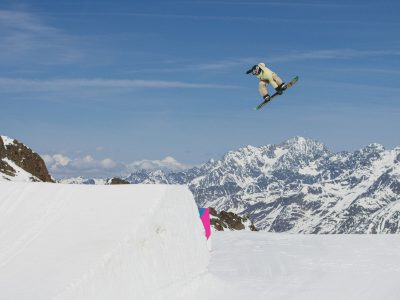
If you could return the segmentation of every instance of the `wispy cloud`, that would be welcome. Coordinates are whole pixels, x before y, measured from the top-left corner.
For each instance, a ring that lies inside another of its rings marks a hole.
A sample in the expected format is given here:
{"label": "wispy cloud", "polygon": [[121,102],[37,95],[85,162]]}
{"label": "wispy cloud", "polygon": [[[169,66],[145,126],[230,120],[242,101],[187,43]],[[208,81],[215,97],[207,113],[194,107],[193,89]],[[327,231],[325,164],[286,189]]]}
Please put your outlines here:
{"label": "wispy cloud", "polygon": [[206,71],[211,70],[209,71],[225,70],[245,65],[251,65],[258,61],[258,59],[254,58],[241,58],[239,59],[227,59],[220,61],[208,63],[200,64],[189,66],[192,70],[202,71]]}
{"label": "wispy cloud", "polygon": [[144,89],[148,88],[155,89],[159,88],[162,89],[170,88],[183,89],[191,89],[206,88],[215,89],[234,88],[237,86],[201,83],[195,83],[176,81],[139,80],[119,79],[65,79],[43,80],[34,80],[5,78],[0,78],[0,86],[3,90],[12,91],[52,91],[67,90],[83,88],[99,88],[108,89],[112,88],[129,89]]}
{"label": "wispy cloud", "polygon": [[324,50],[316,50],[301,52],[292,52],[274,56],[268,58],[268,62],[283,62],[288,61],[311,60],[322,60],[345,59],[351,59],[361,57],[368,57],[391,56],[400,56],[400,50],[368,50],[346,49],[328,49]]}
{"label": "wispy cloud", "polygon": [[341,60],[352,59],[362,57],[371,57],[394,56],[400,56],[400,50],[384,50],[380,49],[376,50],[364,50],[343,48],[345,49],[323,49],[304,51],[300,51],[284,52],[284,53],[263,58],[259,57],[231,58],[218,61],[204,63],[191,65],[187,64],[179,70],[194,71],[199,71],[214,71],[231,69],[240,66],[245,66],[255,64],[264,60],[271,62],[283,62],[307,60]]}
{"label": "wispy cloud", "polygon": [[338,20],[326,20],[306,18],[301,19],[297,18],[291,18],[283,19],[285,18],[262,17],[248,16],[216,15],[207,15],[185,14],[169,14],[147,13],[131,13],[128,12],[124,13],[113,13],[116,14],[130,16],[142,17],[155,18],[182,19],[199,20],[222,21],[231,21],[263,23],[322,23],[363,23],[361,22],[352,20],[348,21]]}
{"label": "wispy cloud", "polygon": [[54,33],[57,31],[53,28],[45,25],[31,14],[26,12],[13,11],[7,10],[0,10],[0,23],[3,30],[12,30],[22,32],[29,32],[43,34],[50,33]]}
{"label": "wispy cloud", "polygon": [[0,10],[0,34],[1,38],[0,51],[0,62],[4,64],[13,63],[26,64],[27,62],[31,63],[50,64],[64,64],[79,61],[83,55],[80,49],[78,49],[76,39],[62,31],[54,27],[48,25],[38,16],[31,13],[22,11]]}
{"label": "wispy cloud", "polygon": [[[182,71],[209,71],[230,70],[237,67],[250,66],[265,60],[267,62],[284,62],[308,60],[345,60],[364,57],[400,56],[400,50],[370,50],[348,49],[319,49],[321,50],[299,51],[287,52],[277,55],[273,55],[264,58],[258,57],[234,58],[192,65],[187,64],[179,70]],[[386,70],[376,70],[379,72],[390,72]],[[164,71],[175,71],[175,69],[167,69]],[[392,73],[396,73],[396,71],[390,71]]]}
{"label": "wispy cloud", "polygon": [[353,19],[349,20],[337,19],[325,19],[305,17],[306,18],[275,18],[270,16],[266,17],[262,16],[259,17],[255,16],[227,15],[212,15],[190,14],[181,14],[159,13],[146,13],[123,11],[119,12],[115,11],[112,12],[108,11],[102,12],[78,12],[56,13],[52,13],[51,16],[59,17],[64,16],[91,16],[100,17],[104,16],[123,17],[132,17],[145,18],[185,20],[202,21],[219,21],[240,22],[269,23],[291,23],[297,24],[301,23],[312,24],[362,24],[371,24],[371,22],[377,23],[375,21],[361,21]]}
{"label": "wispy cloud", "polygon": [[[186,62],[188,61],[180,62],[175,62],[175,65],[179,65],[178,67],[172,66],[168,68],[168,64],[165,64],[165,67],[160,66],[160,63],[157,68],[157,73],[180,73],[184,72],[219,71],[229,71],[233,68],[253,65],[260,60],[260,58],[250,57],[246,58],[232,58],[214,61],[210,61],[206,62],[193,64],[192,62]],[[138,69],[130,70],[123,73],[125,74],[150,73],[154,73],[153,69],[149,68],[144,68],[142,69]]]}
{"label": "wispy cloud", "polygon": [[398,75],[400,74],[400,70],[398,69],[394,69],[374,68],[363,68],[359,67],[359,68],[354,67],[352,68],[347,68],[344,67],[340,68],[331,68],[330,71],[340,72],[343,73],[343,72],[350,73],[362,73],[367,74],[365,73],[376,74],[381,74]]}
{"label": "wispy cloud", "polygon": [[357,5],[351,5],[347,3],[329,3],[307,2],[299,2],[277,1],[276,2],[270,1],[240,1],[193,1],[192,4],[211,5],[222,5],[227,6],[225,5],[246,6],[272,6],[295,7],[308,7],[331,8],[354,7]]}
{"label": "wispy cloud", "polygon": [[114,11],[112,12],[107,11],[103,12],[78,12],[56,13],[52,13],[51,16],[95,16],[102,17],[100,16],[129,17],[157,18],[176,19],[204,20],[239,21],[257,21],[266,20],[262,18],[247,17],[237,16],[215,15],[207,15],[185,14],[179,14],[157,13],[144,13],[124,11],[118,12]]}

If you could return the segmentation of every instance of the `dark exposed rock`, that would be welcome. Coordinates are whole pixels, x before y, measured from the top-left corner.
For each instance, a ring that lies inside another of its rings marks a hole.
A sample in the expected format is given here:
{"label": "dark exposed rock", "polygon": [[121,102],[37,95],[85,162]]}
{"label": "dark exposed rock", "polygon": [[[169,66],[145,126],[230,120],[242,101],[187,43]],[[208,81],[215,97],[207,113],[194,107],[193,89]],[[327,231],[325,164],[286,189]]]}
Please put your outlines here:
{"label": "dark exposed rock", "polygon": [[310,187],[309,185],[308,189],[308,193],[316,195],[321,194],[322,194],[322,188],[320,187],[316,187],[318,188]]}
{"label": "dark exposed rock", "polygon": [[[243,230],[246,228],[244,223],[249,221],[248,220],[247,218],[240,217],[240,216],[232,212],[230,212],[222,211],[218,213],[214,208],[210,207],[210,213],[211,217],[210,222],[214,229],[218,231],[224,231],[225,229],[232,230]],[[249,228],[252,231],[258,231],[252,222]]]}
{"label": "dark exposed rock", "polygon": [[111,180],[107,183],[111,185],[124,184],[130,184],[129,182],[120,178],[115,177],[111,179]]}
{"label": "dark exposed rock", "polygon": [[15,176],[15,170],[2,159],[6,158],[14,162],[18,166],[34,176],[31,180],[37,181],[35,177],[41,181],[48,182],[54,182],[50,175],[44,162],[42,158],[36,153],[32,151],[32,150],[16,140],[11,144],[5,145],[3,140],[0,136],[0,171],[10,176]]}

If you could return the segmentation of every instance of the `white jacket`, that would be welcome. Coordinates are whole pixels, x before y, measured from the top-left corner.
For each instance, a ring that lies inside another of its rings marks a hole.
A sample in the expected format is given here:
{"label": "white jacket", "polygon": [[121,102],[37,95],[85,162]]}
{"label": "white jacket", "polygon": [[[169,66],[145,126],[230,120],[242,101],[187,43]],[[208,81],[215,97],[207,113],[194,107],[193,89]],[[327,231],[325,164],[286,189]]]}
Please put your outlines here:
{"label": "white jacket", "polygon": [[269,82],[275,89],[279,86],[278,85],[273,78],[273,76],[275,73],[273,71],[266,67],[264,63],[259,63],[258,65],[262,71],[257,77],[261,80]]}

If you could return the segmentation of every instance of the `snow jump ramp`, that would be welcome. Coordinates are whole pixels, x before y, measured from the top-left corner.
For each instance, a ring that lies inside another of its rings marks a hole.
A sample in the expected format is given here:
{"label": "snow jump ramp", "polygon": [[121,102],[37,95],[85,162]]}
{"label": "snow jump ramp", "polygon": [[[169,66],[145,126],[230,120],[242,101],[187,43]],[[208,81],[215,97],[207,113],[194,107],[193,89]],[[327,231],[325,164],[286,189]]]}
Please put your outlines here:
{"label": "snow jump ramp", "polygon": [[196,282],[206,271],[209,258],[204,232],[193,197],[189,190],[183,186],[149,185],[124,185],[106,186],[70,185],[46,183],[28,183],[0,182],[0,300],[91,299],[190,299],[199,287]]}

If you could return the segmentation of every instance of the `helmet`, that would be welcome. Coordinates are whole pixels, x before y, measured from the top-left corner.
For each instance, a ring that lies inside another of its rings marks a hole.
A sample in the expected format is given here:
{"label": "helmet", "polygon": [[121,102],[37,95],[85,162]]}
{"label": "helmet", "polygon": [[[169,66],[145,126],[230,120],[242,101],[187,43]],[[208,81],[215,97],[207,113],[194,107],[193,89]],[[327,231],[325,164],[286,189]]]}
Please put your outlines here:
{"label": "helmet", "polygon": [[252,74],[255,75],[259,75],[261,72],[261,68],[257,65],[253,67]]}

